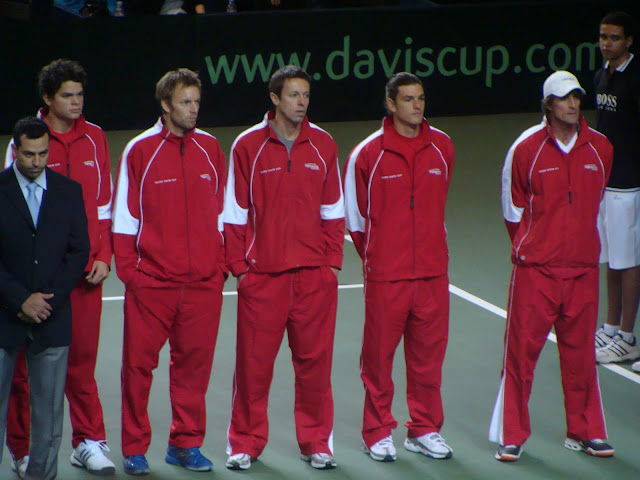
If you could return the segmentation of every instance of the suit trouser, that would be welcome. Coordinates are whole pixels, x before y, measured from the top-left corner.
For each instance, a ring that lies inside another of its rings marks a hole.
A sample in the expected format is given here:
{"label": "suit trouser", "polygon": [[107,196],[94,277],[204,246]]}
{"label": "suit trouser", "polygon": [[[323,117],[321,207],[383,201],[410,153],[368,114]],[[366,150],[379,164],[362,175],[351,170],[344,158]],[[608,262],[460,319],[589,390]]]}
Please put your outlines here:
{"label": "suit trouser", "polygon": [[516,444],[521,446],[531,434],[528,406],[534,375],[534,370],[551,328],[555,327],[558,345],[567,427],[566,436],[576,440],[587,440],[607,437],[596,367],[594,340],[597,323],[599,269],[595,267],[576,277],[558,278],[546,275],[536,268],[515,266],[512,274],[505,337],[505,350],[501,383],[491,422],[489,440],[504,445]]}
{"label": "suit trouser", "polygon": [[121,378],[122,396],[122,451],[125,456],[145,454],[151,441],[151,427],[147,410],[153,370],[157,367],[161,349],[168,339],[170,346],[170,394],[172,411],[169,444],[179,448],[189,448],[202,445],[206,429],[206,409],[205,396],[208,388],[219,324],[222,302],[223,275],[221,271],[215,277],[206,281],[191,283],[177,283],[157,280],[138,272],[125,289],[124,317],[123,361]]}
{"label": "suit trouser", "polygon": [[369,446],[388,436],[397,425],[391,411],[394,389],[392,374],[394,355],[400,341],[404,336],[404,343],[407,384],[407,401],[410,418],[405,424],[408,429],[407,437],[414,438],[428,433],[440,431],[444,420],[441,392],[442,368],[448,339],[449,309],[448,275],[433,278],[387,282],[367,281],[365,288],[365,322],[361,358],[361,376],[365,389],[365,396],[362,433],[364,442]]}
{"label": "suit trouser", "polygon": [[6,444],[14,459],[19,459],[29,454],[30,422],[29,393],[29,388],[24,346],[18,352],[14,369],[14,374],[12,380],[11,391],[8,403],[6,438]]}
{"label": "suit trouser", "polygon": [[[94,286],[82,279],[70,295],[72,314],[72,342],[69,348],[69,352],[65,392],[69,403],[70,417],[73,432],[72,443],[73,448],[86,439],[97,440],[106,440],[102,406],[99,398],[95,372],[100,331],[100,323],[102,304],[102,284]],[[20,458],[29,454],[29,412],[28,403],[29,393],[24,356],[19,354],[14,375],[7,421],[7,445],[15,458]]]}
{"label": "suit trouser", "polygon": [[291,351],[295,377],[295,400],[294,413],[297,439],[301,453],[306,455],[323,452],[332,452],[333,408],[331,373],[337,302],[337,278],[329,267],[299,269],[276,274],[247,273],[238,287],[238,315],[236,361],[233,391],[232,413],[228,436],[227,454],[246,453],[256,459],[267,445],[269,426],[267,413],[269,392],[273,375],[274,363],[286,330]]}
{"label": "suit trouser", "polygon": [[[64,391],[68,351],[68,347],[47,348],[41,351],[32,351],[34,348],[26,347],[25,354],[29,375],[32,441],[30,451],[30,459],[25,477],[30,480],[50,480],[55,478],[57,473],[57,457],[61,442],[64,413]],[[19,348],[8,350],[0,348],[0,438],[4,438],[7,408],[16,359],[18,355]],[[2,446],[0,442],[0,457],[2,453]]]}

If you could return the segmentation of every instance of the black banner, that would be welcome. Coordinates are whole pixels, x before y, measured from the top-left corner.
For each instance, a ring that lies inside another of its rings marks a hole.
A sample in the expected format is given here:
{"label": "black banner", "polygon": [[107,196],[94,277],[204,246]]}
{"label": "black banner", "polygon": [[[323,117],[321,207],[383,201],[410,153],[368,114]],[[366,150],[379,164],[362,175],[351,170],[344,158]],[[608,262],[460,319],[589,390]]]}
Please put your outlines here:
{"label": "black banner", "polygon": [[199,123],[204,126],[245,125],[257,122],[270,106],[266,84],[271,73],[284,64],[295,63],[305,68],[314,78],[309,116],[315,122],[377,119],[383,115],[383,90],[387,76],[398,71],[410,71],[422,78],[427,92],[427,116],[481,114],[539,110],[542,82],[551,71],[564,68],[576,74],[587,91],[591,90],[594,71],[603,65],[597,42],[599,19],[615,6],[639,17],[640,2],[541,2],[514,5],[443,6],[428,8],[384,8],[301,11],[202,16],[95,18],[42,22],[0,20],[0,114],[0,132],[8,133],[19,117],[35,112],[41,103],[36,90],[36,75],[41,67],[56,57],[78,59],[89,73],[85,107],[86,117],[107,129],[141,129],[152,125],[159,111],[154,98],[155,82],[168,70],[183,66],[199,71],[203,84],[203,100]]}

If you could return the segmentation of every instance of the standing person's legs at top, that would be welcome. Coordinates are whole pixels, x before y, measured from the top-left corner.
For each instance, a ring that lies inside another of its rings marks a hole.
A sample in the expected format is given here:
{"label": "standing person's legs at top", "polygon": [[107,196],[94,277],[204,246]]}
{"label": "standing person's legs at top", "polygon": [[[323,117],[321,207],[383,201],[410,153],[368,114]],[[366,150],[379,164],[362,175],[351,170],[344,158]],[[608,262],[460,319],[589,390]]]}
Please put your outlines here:
{"label": "standing person's legs at top", "polygon": [[596,332],[595,342],[596,350],[596,359],[600,363],[622,362],[640,357],[640,348],[633,333],[640,299],[640,235],[636,232],[640,231],[640,190],[622,191],[608,189],[602,201],[598,219],[598,225],[602,247],[600,260],[607,263],[607,320]]}
{"label": "standing person's legs at top", "polygon": [[69,354],[65,392],[69,403],[69,409],[72,428],[72,445],[71,464],[78,467],[85,468],[90,472],[99,475],[110,475],[115,473],[115,466],[103,453],[109,450],[106,444],[106,436],[102,407],[95,378],[95,370],[98,351],[102,305],[102,284],[92,285],[82,279],[71,293],[72,317],[72,342],[69,348]]}

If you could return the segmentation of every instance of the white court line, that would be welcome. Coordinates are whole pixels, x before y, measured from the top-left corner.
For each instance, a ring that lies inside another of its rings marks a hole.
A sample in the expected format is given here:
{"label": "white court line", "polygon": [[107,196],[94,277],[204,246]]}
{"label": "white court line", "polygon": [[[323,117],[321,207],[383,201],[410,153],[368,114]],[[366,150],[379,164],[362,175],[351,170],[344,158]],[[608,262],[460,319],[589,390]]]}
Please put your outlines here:
{"label": "white court line", "polygon": [[[507,313],[505,310],[451,284],[449,284],[449,292],[494,314],[506,319]],[[640,375],[635,373],[615,364],[600,364],[600,366],[620,375],[625,378],[640,385]],[[557,336],[553,333],[549,333],[547,339],[552,342],[557,344]],[[343,236],[347,241],[352,242],[352,238],[348,235]]]}
{"label": "white court line", "polygon": [[[338,290],[354,289],[358,289],[363,288],[364,284],[345,284],[343,285],[338,285]],[[105,301],[123,301],[125,296],[113,296],[111,297],[103,297],[102,300]],[[237,291],[223,291],[222,294],[224,296],[237,296]]]}
{"label": "white court line", "polygon": [[[453,294],[458,296],[476,305],[506,319],[507,313],[504,309],[498,307],[478,297],[451,284],[449,286],[449,291]],[[640,375],[614,364],[600,364],[600,366],[620,375],[640,385]],[[555,334],[549,333],[547,339],[557,344],[557,338]]]}
{"label": "white court line", "polygon": [[[506,319],[507,311],[491,303],[453,285],[449,283],[449,292],[496,315]],[[640,385],[640,375],[614,364],[601,364],[600,366],[620,375]],[[351,284],[347,285],[339,285],[338,290],[349,289],[354,289],[363,288],[363,284]],[[116,296],[112,297],[103,297],[103,301],[120,301],[124,300],[124,296]],[[556,334],[550,333],[546,338],[554,343],[557,343]],[[237,296],[237,291],[225,291],[222,296]],[[344,235],[345,240],[352,242],[350,235]]]}

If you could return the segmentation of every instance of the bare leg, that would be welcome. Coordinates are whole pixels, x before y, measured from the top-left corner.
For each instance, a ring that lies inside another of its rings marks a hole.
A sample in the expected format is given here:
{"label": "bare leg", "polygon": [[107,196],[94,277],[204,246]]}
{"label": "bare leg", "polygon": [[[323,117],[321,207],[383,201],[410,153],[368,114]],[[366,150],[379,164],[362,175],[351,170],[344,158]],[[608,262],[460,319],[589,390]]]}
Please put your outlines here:
{"label": "bare leg", "polygon": [[619,326],[622,312],[622,270],[617,270],[610,268],[607,264],[607,291],[608,303],[606,324],[614,326]]}
{"label": "bare leg", "polygon": [[628,269],[622,270],[622,302],[621,300],[622,310],[621,325],[620,330],[627,332],[633,332],[636,317],[640,300],[640,266],[636,266]]}
{"label": "bare leg", "polygon": [[632,332],[633,330],[640,300],[640,266],[636,266],[628,269],[620,270],[615,270],[607,267],[608,306],[606,323],[609,325],[620,325],[620,330],[627,332]]}

